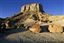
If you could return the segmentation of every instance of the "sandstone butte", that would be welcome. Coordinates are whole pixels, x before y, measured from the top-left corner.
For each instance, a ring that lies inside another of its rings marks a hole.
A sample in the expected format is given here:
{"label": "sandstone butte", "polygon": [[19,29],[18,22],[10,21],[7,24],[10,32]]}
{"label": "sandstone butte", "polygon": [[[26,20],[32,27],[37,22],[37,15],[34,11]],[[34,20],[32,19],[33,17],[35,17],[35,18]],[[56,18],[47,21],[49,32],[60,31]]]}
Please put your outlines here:
{"label": "sandstone butte", "polygon": [[[25,26],[23,27],[28,28],[29,26],[29,30],[36,33],[37,32],[38,33],[42,30],[40,29],[44,29],[39,27],[41,26],[39,25],[47,23],[48,24],[48,28],[47,29],[51,32],[63,32],[64,20],[64,16],[53,16],[45,13],[45,11],[43,9],[42,5],[38,3],[34,3],[30,4],[27,4],[22,6],[21,8],[21,12],[16,15],[15,15],[11,17],[8,18],[16,20],[15,24],[13,24],[17,26],[17,28],[20,28],[20,26]],[[8,26],[6,21],[5,23],[8,27],[9,23]],[[50,25],[51,22],[52,25]],[[59,20],[60,22],[58,22]],[[59,25],[57,24],[59,23]],[[13,22],[13,21],[12,20],[12,22]],[[37,23],[38,23],[38,24],[37,25]],[[53,23],[55,24],[52,24]],[[33,26],[33,24],[34,24],[34,25]],[[45,28],[45,27],[44,26],[44,28]]]}

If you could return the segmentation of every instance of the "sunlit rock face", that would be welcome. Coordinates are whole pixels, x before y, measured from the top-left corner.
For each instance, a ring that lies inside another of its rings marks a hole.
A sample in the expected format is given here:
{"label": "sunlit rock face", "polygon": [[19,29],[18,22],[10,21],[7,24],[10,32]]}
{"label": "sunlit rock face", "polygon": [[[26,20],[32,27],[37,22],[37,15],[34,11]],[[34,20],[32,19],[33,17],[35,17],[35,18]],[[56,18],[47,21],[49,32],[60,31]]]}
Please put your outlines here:
{"label": "sunlit rock face", "polygon": [[6,28],[7,29],[11,28],[13,24],[9,21],[7,21],[5,22]]}
{"label": "sunlit rock face", "polygon": [[29,30],[35,33],[40,33],[41,31],[41,29],[39,23],[34,23],[36,24],[32,24],[34,25],[30,27]]}
{"label": "sunlit rock face", "polygon": [[52,23],[51,25],[50,23],[48,30],[49,28],[49,31],[53,33],[58,32],[60,33],[63,32],[63,27],[59,24]]}
{"label": "sunlit rock face", "polygon": [[9,21],[8,21],[5,23],[6,27],[6,28],[10,27]]}
{"label": "sunlit rock face", "polygon": [[29,11],[38,12],[43,10],[41,9],[43,9],[41,5],[37,3],[31,3],[33,4],[28,4],[21,7],[21,12]]}

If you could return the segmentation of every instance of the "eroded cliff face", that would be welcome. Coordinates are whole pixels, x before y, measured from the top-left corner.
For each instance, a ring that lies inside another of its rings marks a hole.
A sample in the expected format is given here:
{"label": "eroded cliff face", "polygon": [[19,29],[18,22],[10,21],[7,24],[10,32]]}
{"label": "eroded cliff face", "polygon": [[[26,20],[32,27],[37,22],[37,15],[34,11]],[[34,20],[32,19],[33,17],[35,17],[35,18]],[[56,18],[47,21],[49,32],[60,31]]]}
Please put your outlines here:
{"label": "eroded cliff face", "polygon": [[[40,21],[42,22],[46,22],[46,21],[48,17],[48,14],[44,13],[44,11],[42,5],[41,5],[37,3],[33,3],[31,4],[27,4],[22,6],[21,9],[21,13],[17,14],[17,15],[12,17],[12,18],[17,20],[16,25],[26,24],[24,25],[28,24],[28,26],[31,22],[32,24],[32,20],[34,22]],[[29,19],[29,23],[28,21]]]}
{"label": "eroded cliff face", "polygon": [[21,7],[21,12],[31,11],[36,12],[44,11],[43,10],[43,9],[41,5],[37,3],[31,3],[33,4],[28,4]]}

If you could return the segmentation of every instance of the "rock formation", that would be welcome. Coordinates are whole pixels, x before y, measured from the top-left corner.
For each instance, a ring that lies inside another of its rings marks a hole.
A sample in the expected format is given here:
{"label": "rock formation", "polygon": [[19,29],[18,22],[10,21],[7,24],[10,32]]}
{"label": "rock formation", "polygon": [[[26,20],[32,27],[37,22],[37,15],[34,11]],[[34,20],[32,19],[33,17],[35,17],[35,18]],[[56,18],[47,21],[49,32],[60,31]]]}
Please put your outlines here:
{"label": "rock formation", "polygon": [[[54,17],[54,16],[51,16],[45,13],[41,4],[38,4],[38,3],[26,4],[26,5],[24,5],[21,7],[21,12],[16,15],[14,15],[15,16],[9,17],[9,19],[12,19],[12,21],[11,22],[13,22],[14,25],[16,26],[17,28],[20,28],[20,27],[25,27],[25,28],[28,28],[28,26],[30,31],[35,32],[35,33],[39,33],[41,31],[41,28],[40,28],[41,22],[42,24],[45,24],[45,23],[53,23],[52,21],[57,21],[59,17],[56,16]],[[63,32],[63,29],[62,26],[58,24],[51,24],[51,25],[49,25],[49,28],[47,27],[49,29],[50,32]],[[11,23],[9,23],[9,21],[5,20],[3,20],[8,22],[5,22],[6,28],[11,27],[9,26]],[[60,18],[64,18],[64,17],[60,17]],[[46,27],[46,26],[42,26],[42,27]],[[37,22],[35,23],[35,22]],[[64,19],[63,19],[64,20]],[[64,21],[63,21],[64,22]],[[48,25],[47,25],[48,26]],[[1,26],[0,26],[1,27]],[[13,26],[12,26],[13,27]]]}
{"label": "rock formation", "polygon": [[[43,10],[42,10],[43,8],[40,8],[40,7],[43,7],[41,5],[37,3],[33,3],[33,4],[28,4],[21,7],[21,13],[18,14],[10,18],[16,19],[18,21],[15,23],[17,26],[24,24],[24,27],[26,25],[26,26],[29,25],[29,23],[31,23],[33,21],[33,22],[36,22],[36,21],[46,22],[47,21],[47,17],[49,15],[45,14],[43,11]],[[29,22],[27,23],[28,20],[29,18]],[[33,20],[31,21],[31,20]]]}
{"label": "rock formation", "polygon": [[[28,4],[21,7],[21,12],[16,15],[12,16],[11,19],[13,19],[16,20],[16,23],[15,24],[17,26],[17,28],[23,27],[22,26],[26,28],[28,28],[28,26],[30,31],[35,32],[35,33],[39,33],[41,31],[40,25],[42,21],[43,23],[47,23],[48,20],[48,14],[44,13],[43,7],[40,4],[37,3]],[[37,23],[34,22],[37,22]],[[39,23],[37,24],[37,23]]]}
{"label": "rock formation", "polygon": [[48,31],[55,33],[55,32],[59,32],[59,33],[63,32],[63,27],[59,24],[52,23],[54,24],[50,24],[48,29],[50,30]]}
{"label": "rock formation", "polygon": [[39,12],[42,11],[42,8],[40,4],[36,3],[32,3],[32,4],[23,5],[21,8],[21,12],[31,11],[35,12]]}
{"label": "rock formation", "polygon": [[30,27],[29,30],[35,33],[40,33],[41,31],[41,29],[39,23],[34,23],[33,26]]}

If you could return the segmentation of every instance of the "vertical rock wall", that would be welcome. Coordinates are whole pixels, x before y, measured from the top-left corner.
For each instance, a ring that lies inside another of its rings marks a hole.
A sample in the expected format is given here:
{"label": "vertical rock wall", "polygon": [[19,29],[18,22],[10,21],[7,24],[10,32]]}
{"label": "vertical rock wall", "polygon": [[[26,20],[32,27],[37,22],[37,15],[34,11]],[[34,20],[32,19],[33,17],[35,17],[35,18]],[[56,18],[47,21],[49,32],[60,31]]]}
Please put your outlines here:
{"label": "vertical rock wall", "polygon": [[42,9],[40,7],[41,5],[37,3],[35,3],[31,4],[25,5],[21,7],[21,12],[29,11],[38,12]]}

